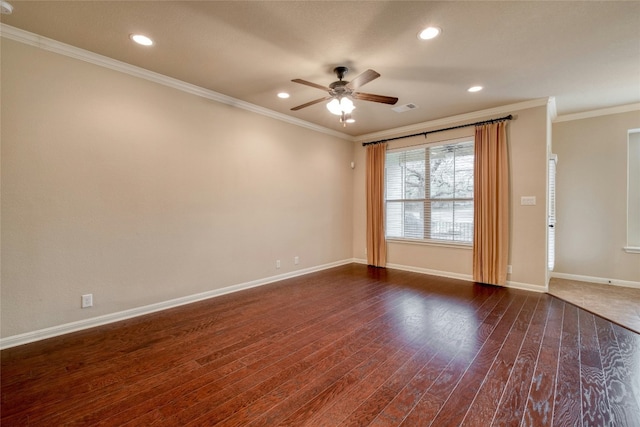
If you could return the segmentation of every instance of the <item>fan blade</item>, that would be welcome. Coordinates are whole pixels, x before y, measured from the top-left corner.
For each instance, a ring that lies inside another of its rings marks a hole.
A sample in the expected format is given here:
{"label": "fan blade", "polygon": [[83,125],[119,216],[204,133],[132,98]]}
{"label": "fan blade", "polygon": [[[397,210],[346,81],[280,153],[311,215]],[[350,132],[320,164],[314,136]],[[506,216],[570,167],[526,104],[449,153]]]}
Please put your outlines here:
{"label": "fan blade", "polygon": [[292,82],[293,82],[309,86],[320,89],[325,91],[329,91],[331,90],[330,88],[304,80],[300,79],[293,79]]}
{"label": "fan blade", "polygon": [[314,100],[298,106],[291,108],[292,111],[296,111],[309,106],[313,105],[332,98],[332,96],[328,96],[326,97]]}
{"label": "fan blade", "polygon": [[398,99],[399,98],[372,94],[359,92],[354,92],[351,96],[356,99],[360,100],[369,101],[388,104],[393,105],[397,103]]}
{"label": "fan blade", "polygon": [[380,74],[373,70],[369,69],[359,75],[347,84],[346,86],[348,89],[355,90],[373,80],[381,76]]}

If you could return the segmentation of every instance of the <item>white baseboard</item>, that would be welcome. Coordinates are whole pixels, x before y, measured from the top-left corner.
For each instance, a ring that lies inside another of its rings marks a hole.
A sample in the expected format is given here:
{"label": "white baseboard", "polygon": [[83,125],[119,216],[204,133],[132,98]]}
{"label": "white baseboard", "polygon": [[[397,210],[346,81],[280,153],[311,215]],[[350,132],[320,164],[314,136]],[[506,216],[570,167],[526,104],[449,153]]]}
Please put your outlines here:
{"label": "white baseboard", "polygon": [[[0,338],[0,349],[5,349],[99,326],[132,318],[235,292],[260,286],[287,279],[352,263],[367,264],[366,259],[352,258],[269,277],[183,297],[92,318],[55,326],[4,338]],[[473,282],[472,275],[423,268],[398,264],[387,264],[388,268]],[[546,289],[532,284],[508,281],[506,287],[538,292],[546,292]],[[583,276],[568,275],[554,272],[553,277],[557,277],[599,283],[607,283],[607,279],[602,279]],[[640,287],[640,282],[623,282],[627,284],[619,286]]]}
{"label": "white baseboard", "polygon": [[473,281],[472,276],[467,274],[463,274],[450,272],[417,267],[390,263],[386,265],[389,268],[412,272],[420,273],[425,274],[436,276],[456,279],[468,281]]}
{"label": "white baseboard", "polygon": [[630,281],[589,276],[571,274],[556,272],[551,272],[551,277],[554,278],[566,279],[571,280],[601,284],[605,284],[624,287],[636,288],[640,289],[640,282],[636,281]]}
{"label": "white baseboard", "polygon": [[[456,279],[473,282],[472,275],[437,270],[391,263],[387,264],[388,269],[389,268],[412,272]],[[508,280],[505,287],[530,291],[537,292],[547,292],[547,287],[543,287],[527,283],[511,281]],[[367,261],[363,259],[354,259],[353,262],[363,264],[367,264]]]}
{"label": "white baseboard", "polygon": [[282,274],[205,292],[178,298],[158,303],[78,321],[7,337],[0,339],[0,349],[4,349],[62,335],[87,329],[136,317],[223,295],[307,274],[355,262],[354,258],[344,260]]}
{"label": "white baseboard", "polygon": [[520,282],[511,281],[507,281],[506,287],[515,289],[519,289],[533,292],[544,293],[548,292],[548,286],[540,286],[532,284]]}

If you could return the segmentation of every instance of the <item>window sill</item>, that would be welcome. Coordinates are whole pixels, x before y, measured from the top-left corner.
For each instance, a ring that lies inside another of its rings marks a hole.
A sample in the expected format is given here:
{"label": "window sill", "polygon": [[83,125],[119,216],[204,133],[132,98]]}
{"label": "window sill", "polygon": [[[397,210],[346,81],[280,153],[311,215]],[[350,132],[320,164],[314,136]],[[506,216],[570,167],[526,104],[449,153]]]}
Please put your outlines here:
{"label": "window sill", "polygon": [[640,247],[634,246],[626,246],[623,248],[625,252],[630,253],[640,254]]}
{"label": "window sill", "polygon": [[474,246],[470,243],[453,242],[429,240],[403,239],[399,238],[387,238],[386,241],[390,243],[395,243],[416,245],[427,246],[435,246],[451,248],[471,250]]}

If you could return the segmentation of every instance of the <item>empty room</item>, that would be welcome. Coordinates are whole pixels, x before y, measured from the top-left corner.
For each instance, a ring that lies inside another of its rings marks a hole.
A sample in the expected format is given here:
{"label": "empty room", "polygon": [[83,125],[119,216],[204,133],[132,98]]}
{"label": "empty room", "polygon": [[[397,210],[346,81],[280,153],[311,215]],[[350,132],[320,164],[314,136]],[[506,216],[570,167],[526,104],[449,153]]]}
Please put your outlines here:
{"label": "empty room", "polygon": [[640,426],[640,1],[34,1],[2,0],[0,20],[1,266],[0,284],[1,426],[259,426]]}

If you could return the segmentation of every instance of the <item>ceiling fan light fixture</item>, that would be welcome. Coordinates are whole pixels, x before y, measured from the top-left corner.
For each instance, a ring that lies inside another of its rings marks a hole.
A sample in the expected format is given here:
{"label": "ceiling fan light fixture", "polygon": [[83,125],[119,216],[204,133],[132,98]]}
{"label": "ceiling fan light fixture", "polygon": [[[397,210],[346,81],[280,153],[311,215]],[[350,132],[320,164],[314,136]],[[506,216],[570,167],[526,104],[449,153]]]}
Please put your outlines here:
{"label": "ceiling fan light fixture", "polygon": [[342,113],[341,109],[340,108],[340,102],[337,98],[333,98],[328,104],[327,102],[327,108],[331,114],[337,115],[341,115]]}
{"label": "ceiling fan light fixture", "polygon": [[346,114],[350,114],[355,108],[355,105],[354,105],[352,100],[346,97],[342,97],[340,101],[340,110]]}
{"label": "ceiling fan light fixture", "polygon": [[340,116],[344,114],[349,114],[356,108],[352,100],[344,96],[340,98],[333,98],[331,101],[327,103],[327,108],[332,114]]}
{"label": "ceiling fan light fixture", "polygon": [[344,114],[351,114],[351,112],[357,108],[353,105],[353,101],[345,96],[341,98],[334,98],[327,103],[327,109],[331,114],[335,114],[337,116],[341,116]]}
{"label": "ceiling fan light fixture", "polygon": [[428,27],[424,29],[418,34],[418,38],[422,40],[428,40],[433,39],[440,35],[442,33],[442,29],[438,27]]}

